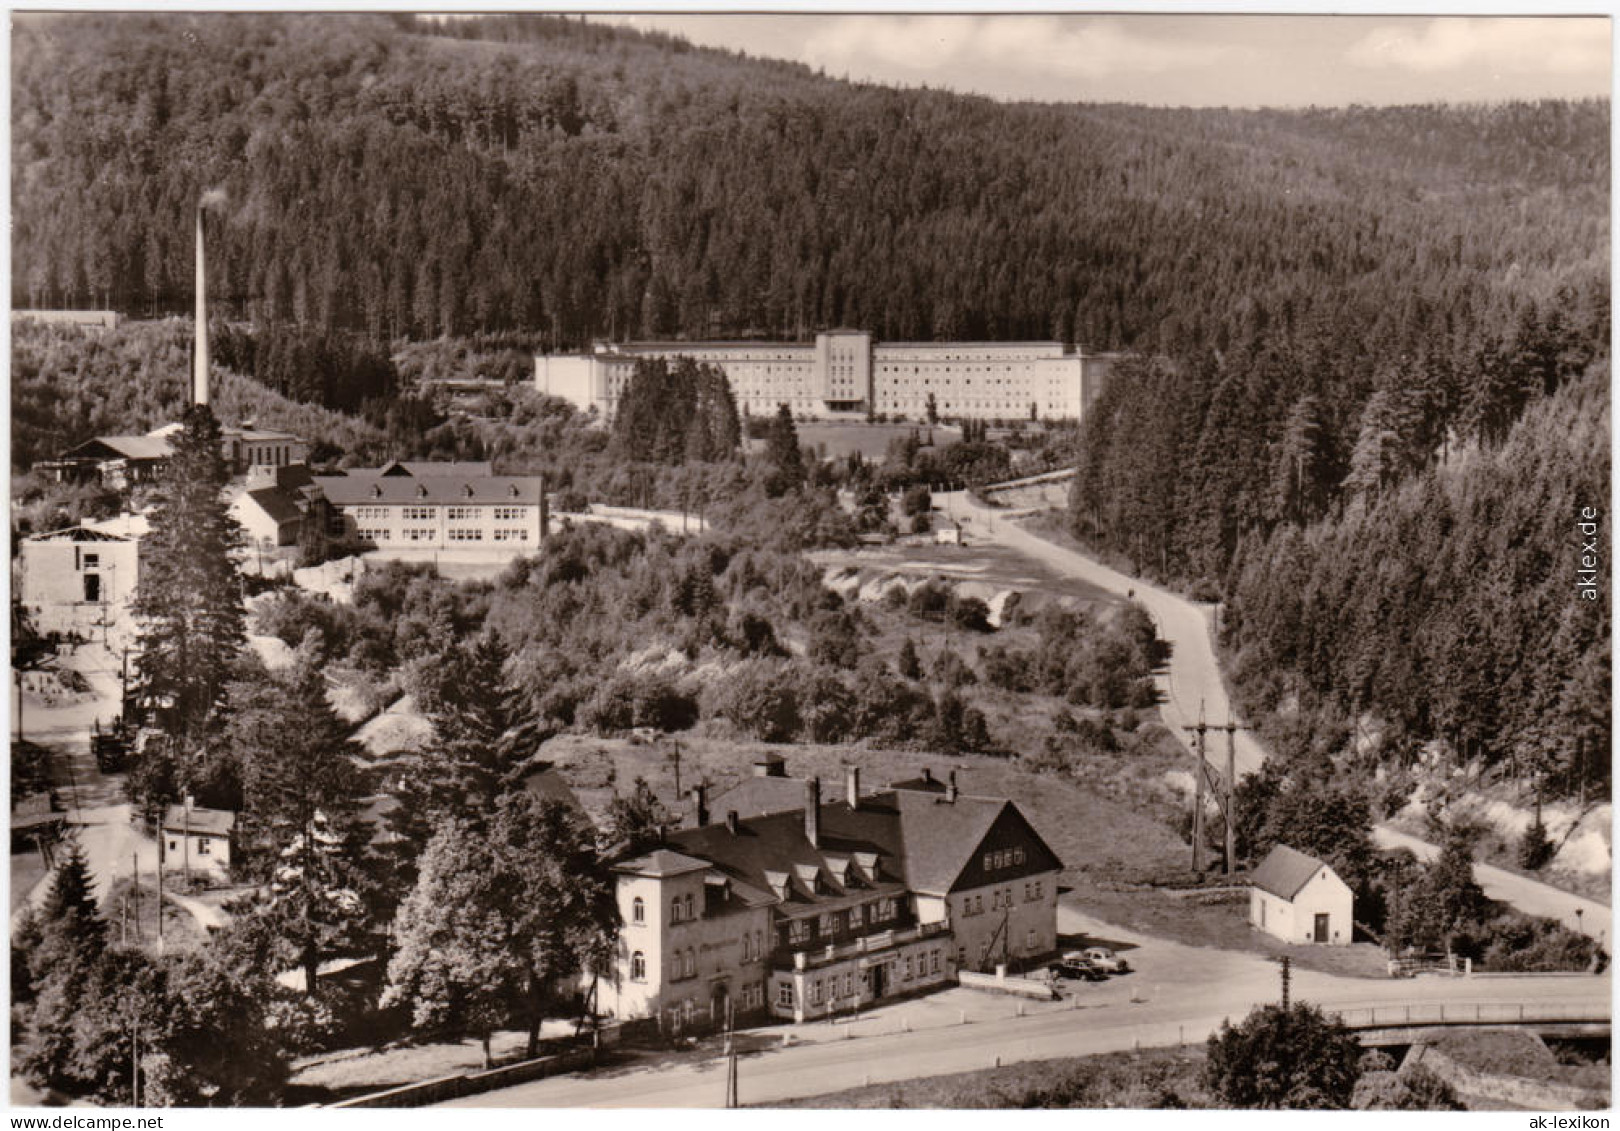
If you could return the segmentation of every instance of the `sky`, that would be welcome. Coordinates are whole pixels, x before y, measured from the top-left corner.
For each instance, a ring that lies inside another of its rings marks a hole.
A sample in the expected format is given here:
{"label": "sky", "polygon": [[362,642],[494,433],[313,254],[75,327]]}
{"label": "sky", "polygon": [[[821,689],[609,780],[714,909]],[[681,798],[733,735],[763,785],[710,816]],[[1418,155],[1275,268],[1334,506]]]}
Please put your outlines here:
{"label": "sky", "polygon": [[1555,18],[1374,15],[1030,14],[1012,15],[921,13],[853,14],[846,13],[601,15],[593,18],[679,34],[694,43],[803,63],[835,77],[908,86],[926,85],[1009,100],[1114,101],[1173,106],[1317,106],[1608,96],[1612,86],[1611,21],[1606,15]]}

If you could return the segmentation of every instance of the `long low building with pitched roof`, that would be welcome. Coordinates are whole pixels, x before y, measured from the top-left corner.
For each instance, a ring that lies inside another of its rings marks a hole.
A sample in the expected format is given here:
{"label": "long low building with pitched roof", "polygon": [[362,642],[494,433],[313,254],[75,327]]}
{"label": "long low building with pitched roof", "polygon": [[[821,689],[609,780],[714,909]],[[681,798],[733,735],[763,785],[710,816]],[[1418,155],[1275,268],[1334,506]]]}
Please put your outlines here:
{"label": "long low building with pitched roof", "polygon": [[495,476],[487,463],[395,462],[376,469],[355,469],[344,475],[316,476],[313,481],[328,505],[329,531],[334,536],[354,538],[378,549],[489,549],[536,550],[541,545],[548,520],[544,476]]}

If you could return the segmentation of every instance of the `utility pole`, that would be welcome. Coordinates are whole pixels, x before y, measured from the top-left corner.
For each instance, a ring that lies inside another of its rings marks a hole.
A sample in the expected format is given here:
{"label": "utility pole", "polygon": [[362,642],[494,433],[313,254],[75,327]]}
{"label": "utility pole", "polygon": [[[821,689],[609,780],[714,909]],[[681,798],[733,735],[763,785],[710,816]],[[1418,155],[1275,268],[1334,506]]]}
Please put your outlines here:
{"label": "utility pole", "polygon": [[673,743],[673,753],[668,757],[673,766],[675,792],[678,799],[681,793],[681,753],[678,738]]}
{"label": "utility pole", "polygon": [[133,913],[137,943],[142,939],[141,923],[139,917],[140,889],[138,874],[138,857],[137,853],[132,853],[132,890],[131,895],[133,902]]}
{"label": "utility pole", "polygon": [[1284,1012],[1290,1011],[1291,959],[1287,954],[1280,957],[1281,1005]]}
{"label": "utility pole", "polygon": [[1199,720],[1196,725],[1184,728],[1196,735],[1195,798],[1192,825],[1192,870],[1201,876],[1204,870],[1203,855],[1204,823],[1204,796],[1206,769],[1206,740],[1207,726],[1205,722],[1203,704],[1201,700]]}
{"label": "utility pole", "polygon": [[1225,874],[1230,876],[1235,868],[1235,733],[1240,729],[1244,729],[1231,718],[1229,706],[1229,718],[1225,728],[1227,732],[1227,748],[1224,816],[1226,833],[1225,842],[1226,863]]}
{"label": "utility pole", "polygon": [[726,1004],[725,1037],[726,1074],[725,1101],[724,1105],[728,1110],[740,1107],[738,1092],[738,1060],[734,1037],[733,1004],[728,994]]}

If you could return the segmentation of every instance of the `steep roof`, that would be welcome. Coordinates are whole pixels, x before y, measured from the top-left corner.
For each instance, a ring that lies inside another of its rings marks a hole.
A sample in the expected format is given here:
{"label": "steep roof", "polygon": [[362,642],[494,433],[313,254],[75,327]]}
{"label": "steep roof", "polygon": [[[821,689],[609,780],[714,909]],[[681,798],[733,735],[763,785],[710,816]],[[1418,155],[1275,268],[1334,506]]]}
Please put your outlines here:
{"label": "steep roof", "polygon": [[707,871],[710,867],[710,863],[667,848],[661,848],[615,865],[615,870],[660,878],[684,874],[700,870]]}
{"label": "steep roof", "polygon": [[332,503],[339,506],[368,504],[395,505],[418,503],[433,505],[464,504],[521,504],[539,505],[543,481],[541,477],[415,476],[351,475],[315,476],[314,483]]}
{"label": "steep roof", "polygon": [[932,792],[884,791],[862,796],[854,809],[846,801],[822,802],[819,813],[819,845],[810,844],[803,825],[803,780],[755,778],[725,796],[766,797],[773,786],[761,789],[753,783],[784,782],[794,788],[794,800],[780,811],[741,818],[734,834],[724,821],[671,834],[670,843],[682,852],[706,859],[738,881],[769,891],[774,888],[773,877],[790,877],[793,898],[808,901],[835,900],[849,894],[840,884],[828,881],[819,893],[801,882],[799,868],[813,867],[830,877],[830,862],[864,852],[878,854],[880,871],[876,881],[862,886],[863,893],[905,890],[942,895],[952,890],[999,819],[1017,823],[1037,845],[1032,871],[1063,866],[1010,800],[959,795],[953,803]]}
{"label": "steep roof", "polygon": [[110,458],[122,458],[134,460],[158,460],[168,458],[172,453],[171,444],[165,436],[135,436],[115,435],[94,437],[63,453],[62,459],[85,458],[105,459]]}
{"label": "steep roof", "polygon": [[58,530],[30,535],[24,540],[30,542],[120,542],[129,541],[127,537],[107,531],[97,530],[85,525],[80,525]]}
{"label": "steep roof", "polygon": [[1325,867],[1324,862],[1285,845],[1277,844],[1251,876],[1251,884],[1285,900],[1291,900],[1319,870]]}
{"label": "steep roof", "polygon": [[279,487],[268,487],[245,492],[239,501],[250,501],[258,507],[278,525],[300,521],[302,515],[295,501]]}
{"label": "steep roof", "polygon": [[236,814],[232,811],[192,807],[188,814],[184,805],[169,805],[166,810],[163,825],[164,830],[187,832],[191,835],[209,835],[228,836],[234,828]]}
{"label": "steep roof", "polygon": [[494,475],[492,463],[488,461],[423,461],[393,460],[377,469],[350,469],[350,475],[369,475],[389,477],[409,476],[416,477],[457,476],[490,477]]}
{"label": "steep roof", "polygon": [[805,798],[805,779],[773,776],[755,776],[746,779],[714,799],[709,806],[712,813],[720,818],[730,811],[735,811],[743,819],[797,808],[802,810]]}
{"label": "steep roof", "polygon": [[534,763],[522,780],[524,789],[542,800],[550,800],[559,802],[569,809],[577,820],[587,827],[594,827],[594,823],[574,792],[558,770],[549,762],[539,761]]}

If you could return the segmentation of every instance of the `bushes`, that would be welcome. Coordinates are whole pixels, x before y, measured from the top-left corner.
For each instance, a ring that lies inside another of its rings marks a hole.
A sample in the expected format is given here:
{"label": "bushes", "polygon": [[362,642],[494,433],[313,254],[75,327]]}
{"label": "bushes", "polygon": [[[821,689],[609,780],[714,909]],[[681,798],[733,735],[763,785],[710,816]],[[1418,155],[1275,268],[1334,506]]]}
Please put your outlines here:
{"label": "bushes", "polygon": [[1241,1108],[1338,1109],[1349,1108],[1360,1070],[1361,1048],[1354,1035],[1341,1024],[1326,1017],[1314,1006],[1298,1002],[1287,1009],[1272,1004],[1255,1009],[1236,1028],[1223,1021],[1220,1031],[1209,1038],[1204,1083],[1224,1105]]}

